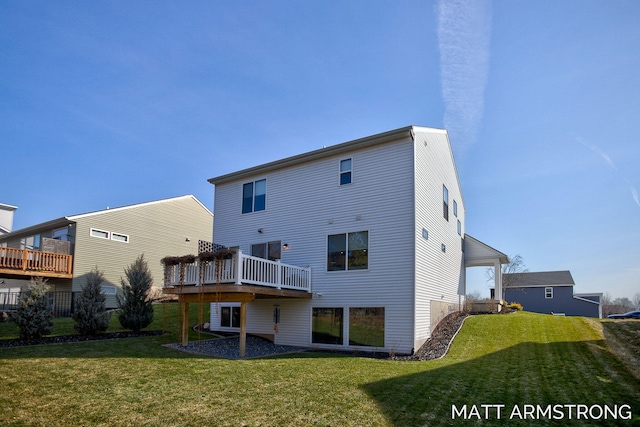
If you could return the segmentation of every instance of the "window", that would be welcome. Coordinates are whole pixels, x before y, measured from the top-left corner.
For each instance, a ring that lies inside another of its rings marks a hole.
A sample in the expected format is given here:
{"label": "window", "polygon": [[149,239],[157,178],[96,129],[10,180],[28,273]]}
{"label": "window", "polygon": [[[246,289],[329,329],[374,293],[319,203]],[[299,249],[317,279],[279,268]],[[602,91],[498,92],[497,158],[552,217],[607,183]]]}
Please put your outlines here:
{"label": "window", "polygon": [[113,232],[112,234],[111,232],[111,240],[128,243],[129,241],[129,236],[127,235],[117,233]]}
{"label": "window", "polygon": [[384,347],[385,311],[384,307],[378,307],[374,308],[349,308],[349,345],[363,346]]}
{"label": "window", "polygon": [[459,220],[457,220],[457,231],[458,235],[461,235],[461,221]]}
{"label": "window", "polygon": [[116,295],[116,288],[115,286],[107,285],[102,285],[101,289],[101,293],[104,295]]}
{"label": "window", "polygon": [[331,235],[328,235],[327,271],[359,270],[368,268],[368,231],[355,232]]}
{"label": "window", "polygon": [[52,238],[56,240],[67,241],[69,241],[69,232],[68,227],[57,229],[52,231]]}
{"label": "window", "polygon": [[459,216],[458,215],[457,203],[454,199],[453,204],[453,212],[455,217]]}
{"label": "window", "polygon": [[323,344],[334,344],[343,345],[343,308],[312,308],[312,343]]}
{"label": "window", "polygon": [[101,238],[105,239],[109,239],[109,232],[107,231],[97,229],[93,229],[93,227],[90,231],[90,235],[93,237]]}
{"label": "window", "polygon": [[545,299],[552,299],[553,297],[553,288],[551,287],[546,287],[545,290]]}
{"label": "window", "polygon": [[261,211],[265,210],[266,206],[266,179],[262,179],[254,182],[248,183],[243,185],[243,193],[242,214],[247,213]]}
{"label": "window", "polygon": [[271,260],[273,261],[281,259],[281,241],[273,241],[273,242],[254,244],[251,245],[251,255],[253,256]]}
{"label": "window", "polygon": [[443,185],[443,214],[444,218],[448,221],[449,220],[448,201],[449,200],[448,195],[448,191],[447,187]]}
{"label": "window", "polygon": [[221,322],[220,327],[240,327],[240,306],[222,306],[220,311],[221,317]]}
{"label": "window", "polygon": [[352,159],[348,158],[350,159],[345,159],[340,161],[340,185],[350,184],[352,181]]}

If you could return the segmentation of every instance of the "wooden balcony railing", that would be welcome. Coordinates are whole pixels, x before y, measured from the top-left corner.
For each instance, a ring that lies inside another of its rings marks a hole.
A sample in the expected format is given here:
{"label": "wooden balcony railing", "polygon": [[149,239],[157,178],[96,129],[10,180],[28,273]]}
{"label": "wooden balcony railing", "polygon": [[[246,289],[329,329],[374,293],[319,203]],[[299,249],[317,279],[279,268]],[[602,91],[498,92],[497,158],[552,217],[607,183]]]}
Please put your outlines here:
{"label": "wooden balcony railing", "polygon": [[70,255],[19,249],[0,247],[0,272],[7,274],[50,277],[68,278],[72,278],[72,256]]}

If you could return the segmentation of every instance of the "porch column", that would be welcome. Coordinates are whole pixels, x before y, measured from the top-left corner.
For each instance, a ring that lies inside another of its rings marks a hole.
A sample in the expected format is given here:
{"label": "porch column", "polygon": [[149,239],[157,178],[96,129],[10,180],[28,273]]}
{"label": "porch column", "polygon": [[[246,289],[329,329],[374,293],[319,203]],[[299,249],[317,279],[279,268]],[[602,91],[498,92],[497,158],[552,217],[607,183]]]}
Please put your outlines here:
{"label": "porch column", "polygon": [[189,303],[184,301],[183,296],[179,297],[183,300],[182,306],[183,310],[182,314],[181,335],[181,346],[188,346],[189,318]]}
{"label": "porch column", "polygon": [[244,358],[246,351],[246,302],[241,302],[240,309],[240,326],[239,349],[239,356]]}
{"label": "porch column", "polygon": [[499,301],[502,301],[502,294],[503,296],[502,287],[502,276],[500,260],[496,260],[494,263],[494,276],[495,284],[494,282],[495,293],[494,298]]}

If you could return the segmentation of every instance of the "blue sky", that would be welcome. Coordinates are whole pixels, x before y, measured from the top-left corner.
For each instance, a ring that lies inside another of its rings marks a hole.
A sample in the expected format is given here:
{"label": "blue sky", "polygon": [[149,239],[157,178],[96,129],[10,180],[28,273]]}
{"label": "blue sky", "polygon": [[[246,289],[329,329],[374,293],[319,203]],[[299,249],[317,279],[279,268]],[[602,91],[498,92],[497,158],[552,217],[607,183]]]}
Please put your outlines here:
{"label": "blue sky", "polygon": [[[0,2],[0,133],[3,175],[0,202],[17,206],[14,229],[68,215],[192,193],[212,209],[213,191],[208,178],[314,149],[413,124],[448,129],[465,198],[467,233],[510,255],[521,254],[530,271],[571,270],[578,292],[607,292],[615,298],[640,292],[640,42],[640,2],[634,1],[300,1],[181,1],[4,1]],[[489,296],[483,269],[470,269],[468,289]]]}

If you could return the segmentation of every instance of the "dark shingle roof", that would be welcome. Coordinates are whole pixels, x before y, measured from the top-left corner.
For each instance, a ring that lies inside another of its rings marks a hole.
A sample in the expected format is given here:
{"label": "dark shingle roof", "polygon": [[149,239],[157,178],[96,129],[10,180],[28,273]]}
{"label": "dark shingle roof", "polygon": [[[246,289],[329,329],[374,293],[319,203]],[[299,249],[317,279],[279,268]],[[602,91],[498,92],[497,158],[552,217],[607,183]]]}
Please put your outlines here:
{"label": "dark shingle roof", "polygon": [[510,283],[518,287],[545,286],[574,286],[575,283],[569,270],[563,271],[535,272],[503,274],[503,282]]}

